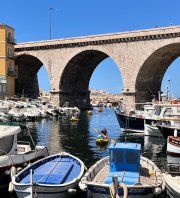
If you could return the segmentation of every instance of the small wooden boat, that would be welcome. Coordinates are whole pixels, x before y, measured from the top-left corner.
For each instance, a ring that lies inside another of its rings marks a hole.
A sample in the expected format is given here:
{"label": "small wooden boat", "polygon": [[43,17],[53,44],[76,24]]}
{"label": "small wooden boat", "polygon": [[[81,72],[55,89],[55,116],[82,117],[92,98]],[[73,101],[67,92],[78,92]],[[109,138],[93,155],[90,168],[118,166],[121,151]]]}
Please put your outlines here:
{"label": "small wooden boat", "polygon": [[168,136],[167,143],[167,154],[169,155],[176,156],[180,156],[180,137],[172,136]]}
{"label": "small wooden boat", "polygon": [[72,116],[70,119],[70,121],[75,122],[73,121],[77,121],[80,120],[76,117]]}
{"label": "small wooden boat", "polygon": [[137,198],[141,197],[146,198],[151,198],[155,195],[160,194],[165,188],[165,184],[164,179],[160,170],[152,161],[140,155],[141,144],[133,143],[112,143],[109,148],[109,156],[106,157],[100,160],[91,167],[85,174],[81,180],[79,184],[80,188],[85,191],[87,190],[89,192],[89,196],[93,198],[110,198],[114,197],[118,198],[120,197]]}
{"label": "small wooden boat", "polygon": [[167,192],[167,194],[172,198],[180,198],[180,178],[179,173],[177,174],[163,173],[164,179],[165,177],[165,181]]}
{"label": "small wooden boat", "polygon": [[19,198],[24,198],[28,196],[32,195],[36,194],[37,198],[67,198],[71,196],[80,180],[83,175],[85,167],[82,161],[74,156],[64,152],[63,152],[47,157],[36,162],[27,167],[18,173],[12,180],[13,186],[14,184],[14,189],[18,197]]}
{"label": "small wooden boat", "polygon": [[88,110],[87,113],[88,115],[92,115],[93,114],[92,110]]}
{"label": "small wooden boat", "polygon": [[103,107],[99,107],[98,110],[98,112],[103,112]]}
{"label": "small wooden boat", "polygon": [[97,136],[96,141],[96,143],[99,144],[106,144],[110,141],[109,140],[108,138],[98,138]]}

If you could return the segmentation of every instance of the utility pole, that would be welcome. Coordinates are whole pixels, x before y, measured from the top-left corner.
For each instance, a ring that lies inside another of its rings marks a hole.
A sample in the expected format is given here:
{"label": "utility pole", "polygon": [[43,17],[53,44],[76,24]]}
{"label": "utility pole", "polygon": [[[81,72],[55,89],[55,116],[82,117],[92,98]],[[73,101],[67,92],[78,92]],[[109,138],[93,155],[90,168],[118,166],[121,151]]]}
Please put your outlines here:
{"label": "utility pole", "polygon": [[54,8],[49,8],[50,10],[50,39],[51,41],[52,28],[52,10],[56,11],[58,9]]}

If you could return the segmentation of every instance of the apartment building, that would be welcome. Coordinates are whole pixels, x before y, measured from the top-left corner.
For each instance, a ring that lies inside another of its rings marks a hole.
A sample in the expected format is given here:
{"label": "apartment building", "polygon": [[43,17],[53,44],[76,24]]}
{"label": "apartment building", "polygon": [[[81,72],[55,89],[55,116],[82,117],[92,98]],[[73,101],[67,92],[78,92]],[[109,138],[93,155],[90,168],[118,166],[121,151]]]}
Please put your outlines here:
{"label": "apartment building", "polygon": [[14,46],[15,42],[14,35],[14,29],[4,24],[0,24],[0,96],[5,96],[10,97],[15,95],[15,80],[18,76],[18,68],[15,64],[14,51]]}

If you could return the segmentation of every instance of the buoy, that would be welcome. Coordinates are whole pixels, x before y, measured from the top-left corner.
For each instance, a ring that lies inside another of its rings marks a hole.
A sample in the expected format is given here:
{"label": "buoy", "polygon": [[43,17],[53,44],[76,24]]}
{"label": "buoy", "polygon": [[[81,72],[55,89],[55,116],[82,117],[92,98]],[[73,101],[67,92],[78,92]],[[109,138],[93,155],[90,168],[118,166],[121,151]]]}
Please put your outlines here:
{"label": "buoy", "polygon": [[9,184],[8,190],[11,194],[13,192],[14,188],[14,186],[12,182],[13,177],[15,177],[16,173],[16,169],[13,165],[10,170],[11,180],[11,182]]}
{"label": "buoy", "polygon": [[174,132],[174,137],[177,137],[177,129],[175,129]]}
{"label": "buoy", "polygon": [[150,167],[149,172],[149,176],[153,176],[154,175],[154,171],[152,167]]}
{"label": "buoy", "polygon": [[69,192],[72,196],[73,195],[77,193],[77,190],[72,188],[70,188],[69,190],[68,188],[68,194]]}

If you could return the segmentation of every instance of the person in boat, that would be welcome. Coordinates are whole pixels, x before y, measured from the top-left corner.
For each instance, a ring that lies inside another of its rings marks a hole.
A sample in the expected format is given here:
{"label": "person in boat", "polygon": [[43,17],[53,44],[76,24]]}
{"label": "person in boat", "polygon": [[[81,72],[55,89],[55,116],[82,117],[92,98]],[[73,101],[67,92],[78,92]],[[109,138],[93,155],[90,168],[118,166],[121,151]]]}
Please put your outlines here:
{"label": "person in boat", "polygon": [[108,139],[108,135],[107,130],[105,127],[100,133],[104,139]]}

